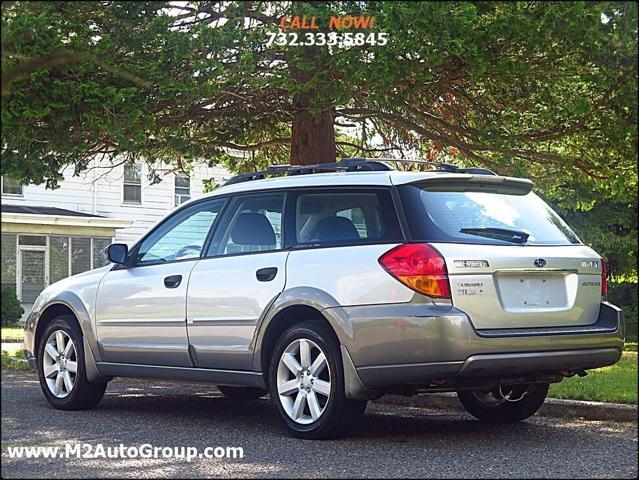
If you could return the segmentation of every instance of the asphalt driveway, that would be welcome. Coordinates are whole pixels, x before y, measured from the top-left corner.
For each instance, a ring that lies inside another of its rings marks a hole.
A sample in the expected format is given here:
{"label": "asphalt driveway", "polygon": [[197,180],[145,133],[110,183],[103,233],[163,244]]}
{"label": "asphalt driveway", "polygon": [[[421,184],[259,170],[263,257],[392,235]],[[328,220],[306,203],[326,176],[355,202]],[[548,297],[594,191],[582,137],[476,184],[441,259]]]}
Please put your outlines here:
{"label": "asphalt driveway", "polygon": [[[2,477],[81,478],[119,477],[340,477],[563,477],[606,477],[631,478],[637,475],[637,424],[556,419],[539,417],[516,425],[485,425],[462,413],[371,404],[363,421],[348,439],[329,441],[305,441],[288,437],[281,428],[268,401],[237,402],[225,399],[210,385],[124,380],[112,381],[103,400],[95,410],[80,412],[64,412],[51,409],[43,399],[35,374],[2,369]],[[173,459],[10,459],[6,448],[25,445],[54,446],[67,442],[112,445],[192,446],[201,449],[211,446],[238,446],[244,449],[244,459],[197,459],[191,462]]]}

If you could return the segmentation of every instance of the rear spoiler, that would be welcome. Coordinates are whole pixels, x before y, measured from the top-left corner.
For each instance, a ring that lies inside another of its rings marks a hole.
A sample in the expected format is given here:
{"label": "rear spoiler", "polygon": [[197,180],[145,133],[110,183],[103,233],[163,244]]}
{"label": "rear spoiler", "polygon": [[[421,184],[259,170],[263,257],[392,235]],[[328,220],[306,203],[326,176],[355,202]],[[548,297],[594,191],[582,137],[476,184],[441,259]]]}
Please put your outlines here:
{"label": "rear spoiler", "polygon": [[420,186],[418,187],[431,191],[466,191],[496,193],[500,193],[518,195],[526,195],[531,191],[534,185],[532,181],[528,179],[510,177],[498,176],[463,174],[452,174],[419,179],[409,184]]}

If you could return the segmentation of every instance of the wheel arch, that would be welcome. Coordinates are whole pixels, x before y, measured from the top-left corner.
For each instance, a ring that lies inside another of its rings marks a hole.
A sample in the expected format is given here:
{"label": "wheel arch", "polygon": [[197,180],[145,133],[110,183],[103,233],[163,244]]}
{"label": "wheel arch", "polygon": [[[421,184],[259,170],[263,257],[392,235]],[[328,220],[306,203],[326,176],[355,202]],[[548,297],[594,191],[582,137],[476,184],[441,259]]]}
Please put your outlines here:
{"label": "wheel arch", "polygon": [[298,287],[283,292],[273,303],[262,320],[259,324],[254,342],[253,371],[262,372],[265,383],[268,383],[268,363],[277,339],[279,335],[292,325],[311,319],[315,319],[324,324],[333,335],[341,351],[346,385],[346,393],[349,398],[371,398],[372,394],[364,387],[354,366],[346,345],[350,344],[353,338],[352,327],[346,316],[340,313],[341,309],[339,304],[332,296],[321,290],[309,287]]}
{"label": "wheel arch", "polygon": [[98,369],[96,361],[100,361],[101,357],[96,340],[89,314],[81,300],[70,292],[65,292],[61,296],[50,300],[42,310],[38,313],[33,326],[31,329],[32,335],[32,343],[31,347],[33,356],[37,358],[37,354],[42,335],[46,328],[53,320],[62,316],[71,316],[80,328],[82,335],[82,339],[87,379],[91,382],[101,382],[109,379],[101,375]]}
{"label": "wheel arch", "polygon": [[341,328],[340,317],[330,314],[331,310],[321,310],[316,307],[305,304],[292,304],[278,310],[271,318],[260,335],[260,348],[256,352],[254,360],[255,366],[254,370],[262,372],[264,383],[268,386],[268,366],[276,341],[283,332],[291,326],[312,319],[324,324],[332,335],[340,350],[345,384],[345,393],[348,398],[355,399],[365,399],[378,398],[381,393],[367,389],[363,384],[355,367],[347,348],[342,340],[343,336],[348,336],[348,332]]}
{"label": "wheel arch", "polygon": [[280,309],[269,320],[261,336],[260,347],[259,353],[254,360],[259,360],[259,363],[254,370],[262,371],[266,382],[268,382],[268,366],[275,344],[282,333],[293,325],[301,323],[305,321],[313,320],[326,326],[339,346],[341,342],[335,330],[327,318],[323,315],[321,311],[315,307],[302,304],[293,304]]}
{"label": "wheel arch", "polygon": [[43,333],[48,325],[55,319],[61,316],[71,316],[80,327],[82,328],[76,315],[70,307],[63,303],[54,303],[47,306],[42,312],[39,317],[34,334],[34,353],[38,351],[40,343]]}

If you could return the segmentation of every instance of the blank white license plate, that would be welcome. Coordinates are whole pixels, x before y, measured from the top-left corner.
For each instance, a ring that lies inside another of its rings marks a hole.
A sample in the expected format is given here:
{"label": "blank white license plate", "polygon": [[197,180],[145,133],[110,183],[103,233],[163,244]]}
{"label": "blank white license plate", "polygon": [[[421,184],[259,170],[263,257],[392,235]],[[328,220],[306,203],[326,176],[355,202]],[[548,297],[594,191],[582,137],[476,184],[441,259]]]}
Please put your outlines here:
{"label": "blank white license plate", "polygon": [[555,309],[564,308],[567,304],[566,283],[564,275],[505,275],[498,277],[497,280],[502,304],[506,310],[515,311],[519,311],[531,309]]}

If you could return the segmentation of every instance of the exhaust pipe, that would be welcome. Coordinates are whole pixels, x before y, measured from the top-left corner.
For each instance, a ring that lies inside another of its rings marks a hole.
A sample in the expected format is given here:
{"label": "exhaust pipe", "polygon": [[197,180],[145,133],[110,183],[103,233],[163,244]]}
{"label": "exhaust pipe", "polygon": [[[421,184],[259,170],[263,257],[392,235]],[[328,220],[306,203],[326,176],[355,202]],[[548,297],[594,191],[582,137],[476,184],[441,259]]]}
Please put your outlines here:
{"label": "exhaust pipe", "polygon": [[526,385],[522,393],[517,397],[517,394],[515,392],[515,386],[507,387],[507,391],[505,394],[502,388],[501,383],[498,388],[498,392],[502,399],[508,402],[517,402],[523,399],[528,393],[528,386]]}

